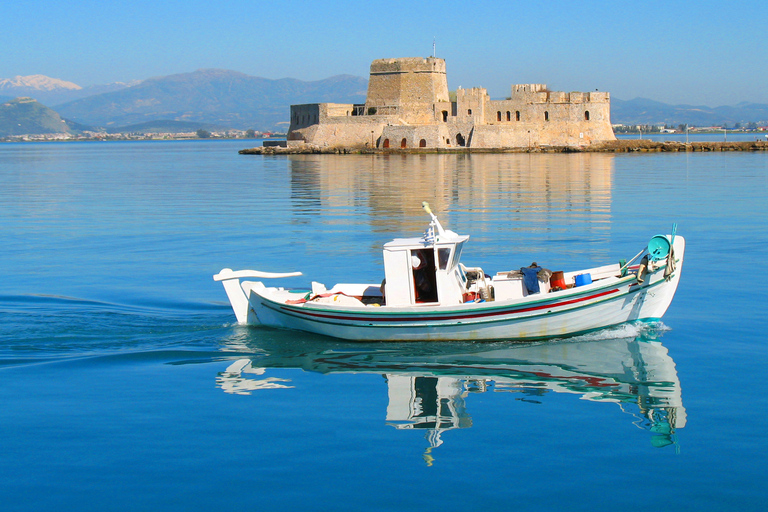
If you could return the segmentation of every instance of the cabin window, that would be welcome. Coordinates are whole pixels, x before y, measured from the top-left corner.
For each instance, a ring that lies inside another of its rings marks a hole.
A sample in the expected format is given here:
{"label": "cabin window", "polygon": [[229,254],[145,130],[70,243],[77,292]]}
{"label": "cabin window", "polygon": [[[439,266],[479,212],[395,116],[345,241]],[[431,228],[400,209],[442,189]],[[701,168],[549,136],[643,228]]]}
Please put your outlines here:
{"label": "cabin window", "polygon": [[502,113],[501,111],[497,111],[497,121],[501,122],[500,121],[502,120]]}
{"label": "cabin window", "polygon": [[407,139],[405,138],[404,137],[401,141],[400,147],[402,148],[406,148],[407,146]]}
{"label": "cabin window", "polygon": [[427,144],[425,139],[421,139],[419,142],[419,147],[422,148],[426,148],[426,146]]}
{"label": "cabin window", "polygon": [[521,120],[521,116],[520,111],[516,111],[516,121],[520,122],[519,121]]}
{"label": "cabin window", "polygon": [[510,111],[507,111],[506,114],[506,121],[511,121],[511,115]]}
{"label": "cabin window", "polygon": [[460,262],[461,255],[463,248],[464,242],[463,242],[456,244],[453,254],[453,256],[450,264],[450,268],[453,268],[459,265],[459,260]]}
{"label": "cabin window", "polygon": [[550,112],[546,111],[544,113],[544,120],[548,122],[549,120],[549,113]]}
{"label": "cabin window", "polygon": [[450,260],[450,255],[451,251],[450,248],[438,248],[438,261],[440,270],[445,270],[448,268],[448,264]]}
{"label": "cabin window", "polygon": [[584,116],[585,120],[588,121],[590,120],[590,115],[589,111],[585,111]]}

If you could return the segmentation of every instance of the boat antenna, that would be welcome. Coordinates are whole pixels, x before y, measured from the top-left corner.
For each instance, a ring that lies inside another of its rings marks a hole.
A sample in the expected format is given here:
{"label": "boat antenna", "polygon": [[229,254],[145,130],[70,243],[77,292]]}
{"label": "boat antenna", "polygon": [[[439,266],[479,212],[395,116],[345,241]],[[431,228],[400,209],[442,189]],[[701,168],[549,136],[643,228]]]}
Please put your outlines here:
{"label": "boat antenna", "polygon": [[436,228],[438,235],[445,235],[445,231],[437,218],[432,212],[428,202],[424,201],[422,203],[422,207],[431,217],[430,228]]}

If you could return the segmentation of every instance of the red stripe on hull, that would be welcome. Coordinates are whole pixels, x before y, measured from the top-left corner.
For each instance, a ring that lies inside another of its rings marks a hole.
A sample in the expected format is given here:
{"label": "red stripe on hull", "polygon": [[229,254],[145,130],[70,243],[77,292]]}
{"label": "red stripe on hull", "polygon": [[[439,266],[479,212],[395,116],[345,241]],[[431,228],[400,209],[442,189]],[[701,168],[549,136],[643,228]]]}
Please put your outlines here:
{"label": "red stripe on hull", "polygon": [[364,317],[356,316],[344,316],[303,310],[299,308],[288,308],[281,305],[281,310],[291,313],[334,320],[340,320],[364,322],[394,322],[415,321],[420,322],[429,321],[452,320],[458,321],[468,319],[473,319],[496,316],[558,308],[564,306],[575,304],[613,294],[619,292],[619,288],[611,289],[593,295],[555,303],[536,306],[517,308],[486,312],[481,312],[470,314],[463,314],[444,316],[438,316],[427,313],[422,317],[418,318],[414,318],[413,316],[393,317],[382,315]]}

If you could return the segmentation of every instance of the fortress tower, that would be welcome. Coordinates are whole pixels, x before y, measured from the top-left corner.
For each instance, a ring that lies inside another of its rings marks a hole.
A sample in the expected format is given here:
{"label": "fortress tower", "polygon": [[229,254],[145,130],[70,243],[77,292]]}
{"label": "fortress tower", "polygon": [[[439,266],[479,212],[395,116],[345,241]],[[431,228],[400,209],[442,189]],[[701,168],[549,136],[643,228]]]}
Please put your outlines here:
{"label": "fortress tower", "polygon": [[396,115],[406,122],[418,124],[433,122],[432,106],[436,103],[449,101],[445,61],[434,57],[420,58],[380,59],[373,61],[370,67],[370,76],[365,106],[368,113],[375,112],[380,115]]}

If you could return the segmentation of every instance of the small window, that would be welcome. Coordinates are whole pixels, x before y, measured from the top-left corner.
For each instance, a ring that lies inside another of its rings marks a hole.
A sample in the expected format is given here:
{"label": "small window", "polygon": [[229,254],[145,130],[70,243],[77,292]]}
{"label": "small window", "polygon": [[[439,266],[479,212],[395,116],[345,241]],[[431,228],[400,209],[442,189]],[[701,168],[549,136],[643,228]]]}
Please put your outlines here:
{"label": "small window", "polygon": [[590,115],[589,111],[585,111],[584,117],[586,121],[589,121],[590,119]]}
{"label": "small window", "polygon": [[459,265],[457,264],[459,264],[463,248],[464,242],[463,242],[456,244],[452,260],[450,264],[450,268],[452,268]]}
{"label": "small window", "polygon": [[544,112],[544,117],[545,121],[549,122],[549,112],[547,111]]}
{"label": "small window", "polygon": [[520,111],[516,111],[516,121],[520,122],[519,121],[521,120],[521,116]]}
{"label": "small window", "polygon": [[450,257],[451,249],[449,248],[438,248],[438,254],[439,270],[446,270],[448,266],[448,262],[450,261]]}
{"label": "small window", "polygon": [[383,140],[383,148],[390,148],[390,142],[388,138]]}
{"label": "small window", "polygon": [[421,148],[425,148],[427,144],[425,139],[421,139],[419,142],[419,147]]}
{"label": "small window", "polygon": [[443,122],[447,122],[448,118],[448,111],[444,111],[446,110],[442,111],[442,118]]}
{"label": "small window", "polygon": [[501,122],[500,121],[502,120],[502,113],[501,111],[497,111],[497,121]]}
{"label": "small window", "polygon": [[400,147],[402,148],[406,148],[407,146],[407,140],[408,139],[404,138],[401,140],[401,144]]}
{"label": "small window", "polygon": [[506,114],[506,121],[511,121],[511,115],[510,111],[507,111]]}
{"label": "small window", "polygon": [[472,110],[470,109],[467,110],[467,115],[471,115],[470,116],[472,115]]}

